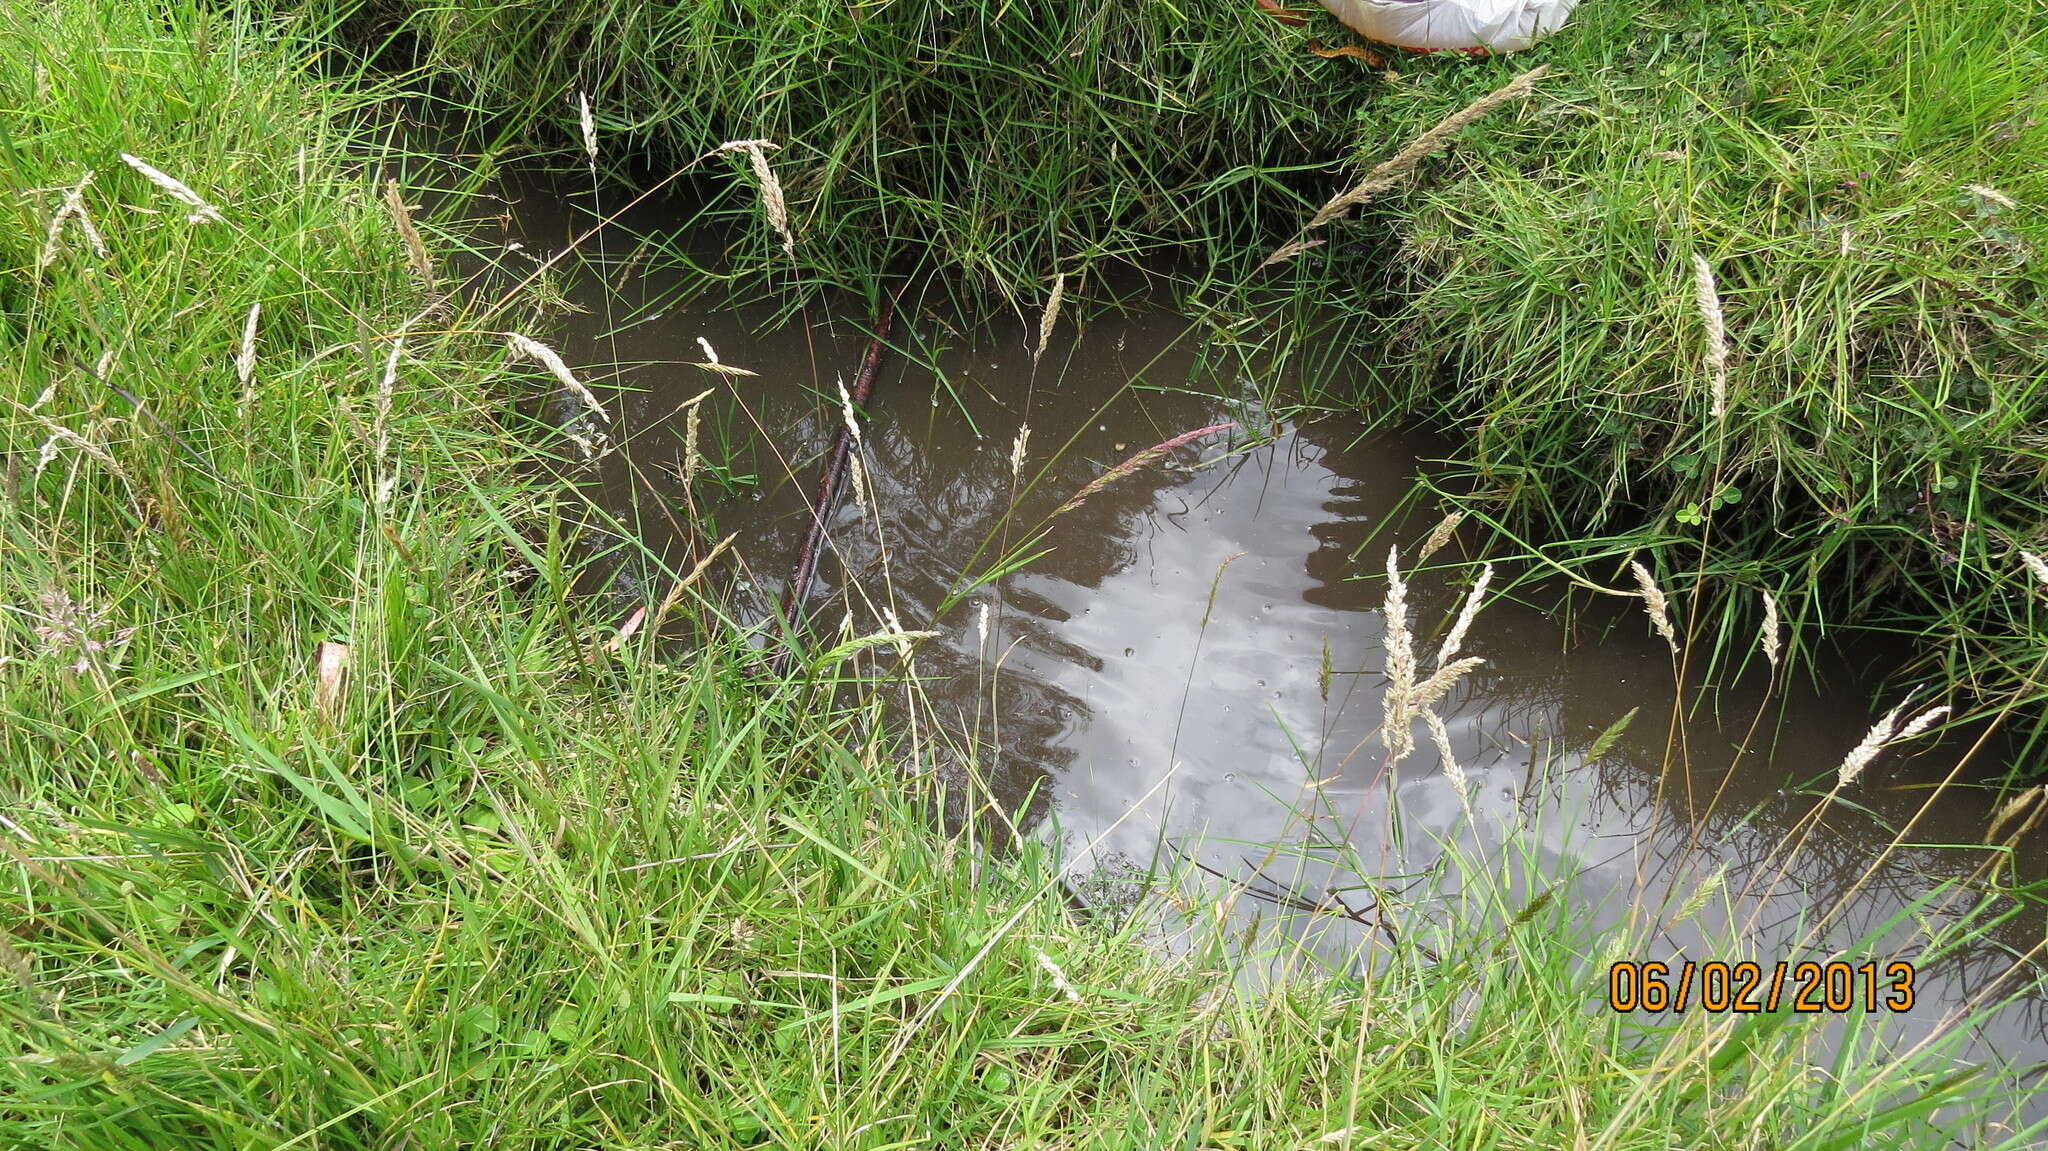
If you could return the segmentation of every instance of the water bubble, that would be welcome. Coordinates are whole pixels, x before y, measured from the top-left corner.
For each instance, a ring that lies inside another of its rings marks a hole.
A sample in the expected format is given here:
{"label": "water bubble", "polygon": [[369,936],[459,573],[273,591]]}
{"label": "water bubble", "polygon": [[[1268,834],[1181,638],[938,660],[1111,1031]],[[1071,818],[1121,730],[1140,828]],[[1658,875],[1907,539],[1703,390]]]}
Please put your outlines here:
{"label": "water bubble", "polygon": [[1234,782],[1236,778],[1236,772],[1227,772],[1223,777],[1223,782],[1228,783]]}
{"label": "water bubble", "polygon": [[1135,653],[1135,649],[1131,647],[1126,647],[1124,650],[1125,657],[1132,657]]}

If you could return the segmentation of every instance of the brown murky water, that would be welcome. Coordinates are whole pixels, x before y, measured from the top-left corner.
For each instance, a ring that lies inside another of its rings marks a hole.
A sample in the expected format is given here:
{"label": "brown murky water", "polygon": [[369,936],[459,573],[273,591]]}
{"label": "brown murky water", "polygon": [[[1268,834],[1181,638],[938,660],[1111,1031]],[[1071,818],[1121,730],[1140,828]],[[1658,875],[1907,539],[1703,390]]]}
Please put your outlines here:
{"label": "brown murky water", "polygon": [[[2043,940],[2041,906],[2027,903],[1977,942],[1936,961],[1927,953],[1926,927],[1954,921],[1978,895],[1928,894],[1995,863],[2007,885],[2048,876],[2043,829],[2001,854],[1981,847],[1998,796],[1968,789],[1941,800],[1893,845],[1962,747],[1884,757],[1838,804],[1824,804],[1836,765],[1875,719],[1845,660],[1828,665],[1826,689],[1770,693],[1759,683],[1687,687],[1679,724],[1672,658],[1632,600],[1599,601],[1568,619],[1504,598],[1481,613],[1464,648],[1487,661],[1442,704],[1454,756],[1468,780],[1469,813],[1419,724],[1417,752],[1389,773],[1380,741],[1386,548],[1412,553],[1437,517],[1397,518],[1421,465],[1446,445],[1386,434],[1360,438],[1355,418],[1275,425],[1252,381],[1209,374],[1187,322],[1162,310],[1062,327],[1035,368],[1021,320],[963,334],[914,304],[900,321],[860,452],[874,512],[850,499],[838,510],[813,612],[827,627],[851,610],[856,632],[878,631],[891,611],[904,627],[939,631],[916,656],[930,708],[920,726],[978,744],[984,784],[1036,834],[1059,839],[1076,863],[1126,871],[1186,858],[1234,878],[1314,899],[1333,886],[1361,908],[1378,878],[1427,874],[1446,852],[1571,886],[1587,921],[1655,923],[1645,957],[1715,958],[1704,943],[1742,922],[1758,960],[1816,958],[1871,937],[1875,955],[1922,959],[1918,1006],[1888,1034],[1908,1043],[1958,1010],[2031,987],[2034,969],[2014,964]],[[805,502],[865,341],[865,315],[825,314],[764,331],[765,315],[686,305],[663,272],[628,275],[574,275],[560,346],[572,363],[614,387],[623,447],[585,470],[602,503],[657,552],[678,548],[684,427],[677,405],[705,389],[704,454],[746,480],[726,495],[700,479],[698,510],[740,539],[734,610],[757,621],[772,611],[806,522]],[[1408,605],[1427,661],[1478,566],[1454,541],[1412,585]],[[1978,1026],[1966,1058],[2003,1057],[2028,1077],[2048,1059],[2040,998],[2024,996]],[[511,228],[533,253],[563,245],[571,223],[547,193],[526,191]],[[1090,482],[1141,448],[1221,422],[1239,430],[1209,435],[1057,512]],[[1325,958],[1344,962],[1374,931],[1348,919],[1280,917]],[[1718,871],[1722,895],[1674,926],[1676,905]],[[1585,754],[1596,736],[1634,708],[1634,723],[1596,759]],[[1007,555],[1034,555],[1019,571],[958,594]],[[700,339],[752,377],[709,372]],[[635,243],[622,233],[607,238],[613,266]],[[616,586],[638,599],[636,567],[625,563]],[[1029,425],[1023,470],[1012,473],[1014,439]],[[1804,841],[1788,865],[1776,855],[1789,835]]]}

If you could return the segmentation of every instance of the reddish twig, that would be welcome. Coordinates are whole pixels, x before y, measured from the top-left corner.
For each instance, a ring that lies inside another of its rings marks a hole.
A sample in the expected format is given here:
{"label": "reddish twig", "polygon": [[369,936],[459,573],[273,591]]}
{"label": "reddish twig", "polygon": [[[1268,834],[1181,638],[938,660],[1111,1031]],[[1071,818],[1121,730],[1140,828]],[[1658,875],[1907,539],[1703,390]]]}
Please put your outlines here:
{"label": "reddish twig", "polygon": [[[843,491],[847,462],[852,450],[853,429],[848,425],[840,427],[822,474],[811,510],[811,520],[782,600],[781,613],[792,639],[800,624],[823,547],[827,523]],[[856,411],[866,406],[876,381],[897,302],[894,295],[884,300],[876,320],[873,337],[867,349],[850,397]],[[776,657],[779,668],[788,651],[787,647]]]}

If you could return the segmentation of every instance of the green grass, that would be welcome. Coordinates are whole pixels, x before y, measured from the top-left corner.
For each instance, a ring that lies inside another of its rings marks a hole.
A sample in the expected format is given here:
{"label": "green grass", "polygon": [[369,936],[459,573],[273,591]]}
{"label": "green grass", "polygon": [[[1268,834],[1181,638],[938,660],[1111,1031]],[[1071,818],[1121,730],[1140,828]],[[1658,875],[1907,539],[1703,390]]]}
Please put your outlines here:
{"label": "green grass", "polygon": [[[611,5],[459,0],[445,4],[302,3],[383,67],[421,77],[518,147],[578,158],[574,96],[588,92],[617,177],[640,183],[680,168],[737,235],[731,261],[742,289],[801,295],[835,283],[867,293],[886,274],[931,274],[963,311],[993,305],[1034,313],[1062,272],[1077,317],[1120,262],[1168,264],[1224,355],[1244,358],[1269,391],[1283,363],[1307,367],[1310,404],[1459,428],[1465,444],[1437,477],[1541,559],[1615,587],[1620,556],[1649,553],[1678,588],[1699,591],[1710,635],[1748,634],[1764,588],[1785,602],[1807,644],[1845,624],[1899,634],[1921,654],[1903,680],[1940,684],[1980,716],[2022,702],[2030,747],[2048,716],[2040,666],[2048,641],[2019,551],[2048,549],[2048,458],[2036,429],[2045,416],[2048,122],[2034,78],[2048,61],[2048,16],[2036,2],[1607,0],[1585,6],[1572,27],[1535,51],[1496,61],[1394,56],[1398,80],[1307,49],[1348,35],[1308,3],[1306,28],[1277,21],[1251,4],[889,2]],[[1407,185],[1382,194],[1306,259],[1256,274],[1255,263],[1358,171],[1517,71],[1540,62],[1553,68],[1533,99],[1495,112]],[[1713,420],[1690,258],[1697,253],[1716,269],[1732,352],[1728,415]],[[763,223],[743,159],[707,156],[724,139],[771,139],[797,242],[792,257]],[[1749,658],[1739,643],[1712,652],[1723,665]]]}
{"label": "green grass", "polygon": [[[321,0],[283,7],[346,27],[346,40],[384,68],[413,74],[472,116],[483,135],[582,164],[576,98],[588,94],[610,175],[641,184],[682,168],[718,216],[737,226],[734,260],[761,283],[805,294],[834,283],[865,291],[883,275],[928,274],[964,309],[999,303],[1036,313],[1060,273],[1073,293],[1102,290],[1092,273],[1193,247],[1230,261],[1287,236],[1314,205],[1357,133],[1351,112],[1364,90],[1351,62],[1320,60],[1303,51],[1299,32],[1248,4],[1193,6],[1040,0],[1000,5],[944,0],[849,5],[829,0],[618,6],[598,0],[532,5],[488,0],[370,5]],[[754,179],[742,155],[711,155],[723,141],[756,138],[777,144],[770,158],[787,195],[796,245],[789,255],[760,217]]]}
{"label": "green grass", "polygon": [[[1564,889],[1540,901],[1509,897],[1477,860],[1435,928],[1369,979],[1312,971],[1265,991],[1216,932],[1168,953],[1142,927],[1069,915],[1042,849],[988,859],[939,834],[876,707],[820,690],[835,677],[876,674],[857,660],[771,681],[709,601],[684,600],[688,655],[664,660],[646,638],[610,651],[616,625],[573,597],[575,510],[520,411],[544,379],[507,359],[502,334],[530,317],[481,314],[417,281],[373,163],[382,92],[310,70],[324,45],[209,5],[57,2],[0,6],[0,173],[0,388],[6,461],[0,498],[0,968],[0,1144],[36,1148],[1407,1146],[1628,1148],[1920,1146],[1987,1120],[1934,1074],[1941,1055],[1894,1061],[1862,1046],[1815,1076],[1817,1031],[1788,1019],[1740,1028],[1698,1017],[1661,1036],[1594,1008],[1605,960],[1640,941],[1586,936]],[[106,247],[69,222],[44,262],[45,227],[87,168],[96,174],[79,198]],[[119,159],[127,151],[185,183],[221,217],[203,221]],[[323,642],[349,646],[347,678],[323,700],[316,660]],[[260,305],[247,380],[236,365],[250,306]],[[1211,902],[1186,896],[1185,922],[1211,922]],[[1522,891],[1556,881],[1518,864]]]}
{"label": "green grass", "polygon": [[[1526,117],[1496,124],[1419,187],[1368,217],[1401,235],[1383,341],[1395,358],[1375,366],[1374,382],[1405,410],[1460,429],[1470,438],[1440,483],[1477,494],[1473,506],[1598,580],[1627,586],[1617,557],[1656,552],[1668,580],[1703,593],[1704,633],[1739,637],[1718,658],[1747,660],[1762,588],[1784,600],[1810,640],[1822,626],[1858,623],[1907,636],[1923,655],[1906,682],[1949,686],[1989,712],[2017,698],[2040,716],[2047,645],[2037,585],[2017,553],[2048,541],[2048,461],[2038,429],[2048,413],[2048,316],[2044,316],[2048,123],[2036,76],[2048,58],[2048,12],[2034,4],[1835,1],[1821,4],[1595,3],[1547,57],[1557,69]],[[1715,418],[1691,257],[1714,266],[1731,349],[1726,418]]]}

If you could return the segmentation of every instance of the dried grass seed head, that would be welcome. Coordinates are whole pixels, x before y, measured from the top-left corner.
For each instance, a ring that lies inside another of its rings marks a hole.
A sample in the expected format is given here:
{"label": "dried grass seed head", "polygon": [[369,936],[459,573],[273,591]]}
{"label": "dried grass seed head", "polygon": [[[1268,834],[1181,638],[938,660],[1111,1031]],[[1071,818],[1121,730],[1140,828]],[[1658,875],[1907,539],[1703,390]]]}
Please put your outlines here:
{"label": "dried grass seed head", "polygon": [[1038,331],[1037,343],[1033,353],[1034,365],[1041,358],[1046,349],[1058,318],[1064,297],[1065,279],[1064,273],[1059,273],[1056,277],[1042,314]]}
{"label": "dried grass seed head", "polygon": [[1656,632],[1667,642],[1674,655],[1679,649],[1676,632],[1670,616],[1668,599],[1656,583],[1648,568],[1639,561],[1632,561],[1630,567]]}
{"label": "dried grass seed head", "polygon": [[123,151],[119,158],[147,179],[191,210],[187,217],[188,223],[220,222],[224,219],[219,211],[182,182],[158,169],[138,157]]}
{"label": "dried grass seed head", "polygon": [[1384,696],[1381,739],[1388,752],[1390,768],[1413,751],[1412,713],[1416,666],[1412,637],[1406,621],[1407,585],[1399,567],[1398,548],[1390,548],[1386,566],[1388,586],[1382,608],[1384,635],[1383,644],[1388,684]]}
{"label": "dried grass seed head", "polygon": [[1762,592],[1764,615],[1760,631],[1760,646],[1771,668],[1775,670],[1779,665],[1782,648],[1782,624],[1778,602],[1768,589]]}
{"label": "dried grass seed head", "polygon": [[1838,787],[1847,787],[1869,766],[1892,737],[1897,728],[1898,718],[1906,705],[1901,703],[1885,715],[1870,728],[1863,739],[1847,754],[1837,768]]}
{"label": "dried grass seed head", "polygon": [[2019,554],[2024,564],[2037,581],[2044,589],[2048,589],[2048,561],[2044,561],[2039,555],[2030,551],[2021,550]]}
{"label": "dried grass seed head", "polygon": [[235,362],[238,383],[246,389],[251,385],[255,363],[256,339],[261,308],[261,301],[251,304],[245,318],[242,335]]}
{"label": "dried grass seed head", "polygon": [[1712,265],[1703,255],[1696,252],[1691,257],[1694,269],[1695,302],[1703,323],[1706,341],[1705,357],[1710,376],[1711,417],[1718,420],[1727,413],[1728,346],[1724,314]]}
{"label": "dried grass seed head", "polygon": [[1235,429],[1237,425],[1233,421],[1189,431],[1141,450],[1093,480],[1052,513],[1058,515],[1080,506],[1088,498],[1115,481],[1162,457],[1202,436]]}
{"label": "dried grass seed head", "polygon": [[607,422],[611,422],[609,416],[590,389],[577,379],[561,356],[550,347],[520,333],[506,332],[509,346],[517,353],[543,366],[593,413]]}
{"label": "dried grass seed head", "polygon": [[588,158],[593,167],[598,157],[598,150],[594,120],[587,92],[578,90],[578,114],[581,137]]}
{"label": "dried grass seed head", "polygon": [[1424,562],[1452,539],[1455,532],[1465,519],[1467,512],[1454,509],[1443,517],[1430,532],[1417,552],[1414,562],[1419,565]]}
{"label": "dried grass seed head", "polygon": [[1482,601],[1493,575],[1493,568],[1490,563],[1483,566],[1481,574],[1468,593],[1461,610],[1437,655],[1436,664],[1440,669],[1455,658],[1469,629],[1481,607]]}
{"label": "dried grass seed head", "polygon": [[44,244],[37,259],[36,270],[39,275],[55,260],[66,223],[74,222],[85,235],[96,256],[105,259],[107,251],[104,239],[93,224],[85,209],[83,199],[85,190],[95,176],[93,169],[85,169],[78,183],[66,190],[59,207],[48,222]]}
{"label": "dried grass seed head", "polygon": [[779,145],[763,139],[725,141],[714,151],[721,152],[742,152],[747,156],[758,185],[764,214],[770,225],[781,237],[786,255],[794,255],[794,239],[788,223],[787,207],[782,187],[766,159],[766,151],[778,149]]}
{"label": "dried grass seed head", "polygon": [[1441,770],[1451,786],[1467,816],[1471,818],[1470,789],[1468,778],[1461,764],[1457,761],[1445,722],[1437,712],[1432,709],[1422,712],[1425,725],[1439,754]]}

